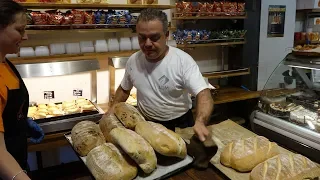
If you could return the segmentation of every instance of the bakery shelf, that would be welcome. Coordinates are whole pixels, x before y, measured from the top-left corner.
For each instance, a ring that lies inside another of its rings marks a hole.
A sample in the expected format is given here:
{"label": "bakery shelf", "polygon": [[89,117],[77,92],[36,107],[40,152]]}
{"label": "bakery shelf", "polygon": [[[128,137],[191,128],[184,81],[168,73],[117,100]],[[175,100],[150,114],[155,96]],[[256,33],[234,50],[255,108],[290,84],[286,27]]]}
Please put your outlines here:
{"label": "bakery shelf", "polygon": [[238,42],[225,42],[213,43],[197,44],[178,44],[177,47],[180,48],[189,48],[204,47],[220,46],[226,46],[237,45],[241,45],[246,43],[246,41],[240,41]]}
{"label": "bakery shelf", "polygon": [[241,68],[243,69],[231,70],[221,71],[205,73],[202,73],[203,76],[209,79],[215,79],[231,77],[247,75],[251,74],[250,73],[250,68]]}
{"label": "bakery shelf", "polygon": [[218,89],[218,93],[214,101],[214,104],[222,104],[232,102],[240,101],[245,100],[252,99],[260,97],[260,91],[248,91],[244,89],[236,87],[227,87],[229,88],[224,88]]}
{"label": "bakery shelf", "polygon": [[28,35],[31,34],[42,34],[59,33],[94,33],[92,32],[101,33],[131,33],[132,31],[132,29],[130,28],[109,28],[111,29],[106,28],[104,29],[63,29],[45,30],[26,30],[26,32]]}
{"label": "bakery shelf", "polygon": [[169,5],[149,5],[129,4],[101,4],[95,3],[85,4],[78,4],[72,3],[68,4],[62,3],[19,3],[26,8],[33,9],[116,9],[135,10],[139,10],[149,8],[160,9],[162,10],[175,8],[175,6]]}
{"label": "bakery shelf", "polygon": [[220,18],[220,20],[231,19],[229,20],[234,19],[247,19],[247,16],[191,16],[189,17],[172,17],[172,20],[211,20],[215,19],[219,20]]}

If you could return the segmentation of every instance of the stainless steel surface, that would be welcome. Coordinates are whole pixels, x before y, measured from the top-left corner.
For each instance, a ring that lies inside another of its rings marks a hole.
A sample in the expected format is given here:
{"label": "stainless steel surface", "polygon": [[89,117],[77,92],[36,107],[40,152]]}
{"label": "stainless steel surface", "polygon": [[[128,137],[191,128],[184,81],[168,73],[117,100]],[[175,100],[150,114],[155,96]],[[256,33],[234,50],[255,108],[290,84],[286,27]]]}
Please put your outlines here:
{"label": "stainless steel surface", "polygon": [[309,78],[306,74],[304,70],[299,68],[294,67],[294,68],[305,83],[309,89],[313,89],[313,84]]}
{"label": "stainless steel surface", "polygon": [[294,67],[304,69],[320,69],[320,65],[318,64],[312,64],[307,62],[305,63],[300,62],[296,61],[286,61],[285,60],[284,65],[288,65],[290,67]]}
{"label": "stainless steel surface", "polygon": [[92,71],[91,74],[91,100],[93,103],[97,103],[97,71]]}
{"label": "stainless steel surface", "polygon": [[95,59],[91,59],[93,60],[80,60],[76,61],[56,62],[41,63],[29,64],[22,64],[16,65],[16,67],[20,74],[22,78],[41,77],[57,76],[62,75],[71,75],[69,74],[84,72],[96,70],[100,69],[99,61]]}
{"label": "stainless steel surface", "polygon": [[320,134],[303,127],[294,124],[275,117],[269,115],[259,111],[257,111],[253,114],[254,116],[251,121],[252,121],[252,125],[254,128],[254,124],[256,124],[271,130],[278,133],[307,145],[318,150],[320,150]]}
{"label": "stainless steel surface", "polygon": [[109,60],[109,65],[117,69],[122,69],[126,67],[126,64],[129,59],[129,57],[110,57]]}

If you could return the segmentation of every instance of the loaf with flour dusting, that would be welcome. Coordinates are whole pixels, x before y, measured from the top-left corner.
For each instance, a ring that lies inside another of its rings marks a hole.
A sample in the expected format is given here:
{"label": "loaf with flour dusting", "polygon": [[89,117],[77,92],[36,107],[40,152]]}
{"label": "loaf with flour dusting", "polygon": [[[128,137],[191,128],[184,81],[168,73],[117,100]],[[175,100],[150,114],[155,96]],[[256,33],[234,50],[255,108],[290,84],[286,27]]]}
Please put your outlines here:
{"label": "loaf with flour dusting", "polygon": [[137,122],[141,121],[145,121],[144,117],[140,114],[140,113],[135,107],[124,102],[119,102],[121,103],[117,103],[114,107],[114,113],[116,117],[120,120],[125,127],[129,129],[134,130]]}
{"label": "loaf with flour dusting", "polygon": [[104,116],[102,117],[99,123],[99,126],[104,136],[106,141],[109,142],[113,143],[110,134],[111,130],[115,128],[125,128],[121,122],[119,121],[115,115],[111,114],[112,115]]}

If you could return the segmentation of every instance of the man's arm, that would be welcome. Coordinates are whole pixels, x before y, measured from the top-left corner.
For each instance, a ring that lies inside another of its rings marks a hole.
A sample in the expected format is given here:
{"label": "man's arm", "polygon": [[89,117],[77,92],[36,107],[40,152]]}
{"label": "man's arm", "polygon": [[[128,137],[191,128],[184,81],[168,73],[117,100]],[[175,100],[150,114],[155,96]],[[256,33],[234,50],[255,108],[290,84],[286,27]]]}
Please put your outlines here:
{"label": "man's arm", "polygon": [[[14,179],[17,180],[29,180],[30,178],[24,172],[20,173],[22,170],[18,163],[16,161],[12,156],[7,150],[5,144],[4,137],[4,133],[2,132],[0,132],[0,177],[5,180],[10,180],[16,175],[17,175]],[[16,174],[18,173],[19,173],[18,175]],[[25,152],[20,152],[23,153]]]}
{"label": "man's arm", "polygon": [[129,90],[124,90],[121,86],[120,84],[116,91],[115,96],[112,100],[110,106],[110,107],[114,107],[114,105],[121,102],[125,102],[128,98],[130,94],[131,89]]}
{"label": "man's arm", "polygon": [[205,89],[203,90],[197,94],[196,99],[196,121],[203,122],[201,123],[207,124],[208,121],[211,116],[214,106],[212,97],[209,89]]}

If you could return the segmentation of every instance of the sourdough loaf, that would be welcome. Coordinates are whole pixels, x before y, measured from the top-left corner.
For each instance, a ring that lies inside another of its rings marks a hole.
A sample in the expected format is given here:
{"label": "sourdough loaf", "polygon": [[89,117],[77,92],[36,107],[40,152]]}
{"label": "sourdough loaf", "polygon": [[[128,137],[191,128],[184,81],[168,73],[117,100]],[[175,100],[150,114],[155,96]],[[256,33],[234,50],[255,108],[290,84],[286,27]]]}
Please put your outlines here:
{"label": "sourdough loaf", "polygon": [[112,115],[104,116],[103,116],[99,123],[99,126],[107,142],[112,142],[112,139],[110,135],[111,130],[115,128],[125,128],[122,124],[117,118],[115,115],[111,114]]}
{"label": "sourdough loaf", "polygon": [[149,143],[139,135],[135,132],[131,130],[123,128],[116,128],[112,130],[110,134],[114,142],[118,145],[136,162],[144,172],[149,174],[155,170],[157,165],[157,158],[155,153],[153,149]]}
{"label": "sourdough loaf", "polygon": [[133,161],[128,157],[114,145],[111,143],[105,143],[93,149],[89,152],[86,160],[86,164],[89,169],[96,180],[130,180],[136,177],[138,171]]}
{"label": "sourdough loaf", "polygon": [[135,107],[124,102],[122,102],[117,104],[116,104],[114,108],[114,113],[116,116],[122,123],[126,128],[134,130],[137,122],[140,121],[145,121],[144,117],[143,117]]}
{"label": "sourdough loaf", "polygon": [[249,138],[237,140],[232,142],[225,146],[221,154],[220,159],[221,163],[227,167],[231,167],[236,170],[242,172],[247,172],[252,170],[255,166],[264,161],[270,158],[279,154],[279,149],[277,143],[271,142],[266,138],[261,136],[254,136]]}
{"label": "sourdough loaf", "polygon": [[250,179],[253,180],[301,180],[305,178],[314,178],[320,176],[320,169],[317,164],[316,164],[307,158],[299,154],[288,153],[284,154],[280,154],[261,163],[254,168],[250,174]]}
{"label": "sourdough loaf", "polygon": [[80,122],[74,126],[71,132],[71,136],[74,148],[76,152],[80,154],[80,156],[85,156],[94,148],[104,143],[105,143],[105,139],[98,125],[91,121],[82,121]]}
{"label": "sourdough loaf", "polygon": [[146,140],[148,141],[155,151],[165,156],[170,156],[174,157],[185,158],[187,154],[186,145],[184,141],[179,135],[163,126],[163,125],[157,123],[145,121],[139,121],[136,126],[135,131],[140,135]]}

